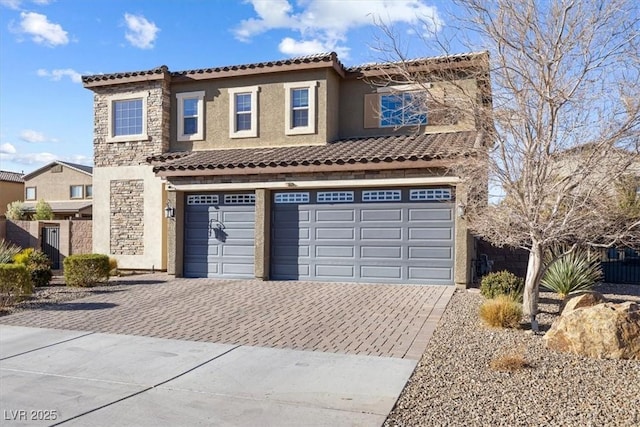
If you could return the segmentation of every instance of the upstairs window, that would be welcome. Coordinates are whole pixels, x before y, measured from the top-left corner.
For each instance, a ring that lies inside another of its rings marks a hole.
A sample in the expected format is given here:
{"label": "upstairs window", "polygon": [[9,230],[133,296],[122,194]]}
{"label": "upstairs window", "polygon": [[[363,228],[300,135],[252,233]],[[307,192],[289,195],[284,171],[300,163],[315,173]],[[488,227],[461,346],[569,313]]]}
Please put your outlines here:
{"label": "upstairs window", "polygon": [[26,187],[25,192],[25,200],[36,200],[36,187]]}
{"label": "upstairs window", "polygon": [[146,122],[147,116],[147,102],[148,92],[143,92],[134,94],[114,95],[109,98],[109,134],[106,142],[147,140],[147,126]]}
{"label": "upstairs window", "polygon": [[70,187],[70,198],[73,199],[80,199],[84,197],[83,191],[84,187],[83,185],[73,185],[71,186]]}
{"label": "upstairs window", "polygon": [[405,93],[382,94],[380,97],[380,127],[397,127],[411,125],[423,125],[427,124],[427,117],[425,104],[421,98],[420,93],[412,92],[403,92]]}
{"label": "upstairs window", "polygon": [[183,141],[200,140],[204,139],[204,134],[203,130],[204,126],[204,91],[199,91],[195,92],[177,93],[176,95],[178,106],[178,132],[177,137],[178,141]]}
{"label": "upstairs window", "polygon": [[92,198],[92,185],[86,185],[85,188],[85,197],[88,198]]}
{"label": "upstairs window", "polygon": [[285,135],[308,134],[315,133],[316,129],[315,125],[316,121],[316,90],[318,83],[317,81],[304,82],[288,83],[284,85],[285,89]]}
{"label": "upstairs window", "polygon": [[259,86],[253,87],[237,88],[229,89],[230,106],[229,111],[230,118],[229,123],[230,133],[229,131],[230,138],[258,137],[258,98]]}

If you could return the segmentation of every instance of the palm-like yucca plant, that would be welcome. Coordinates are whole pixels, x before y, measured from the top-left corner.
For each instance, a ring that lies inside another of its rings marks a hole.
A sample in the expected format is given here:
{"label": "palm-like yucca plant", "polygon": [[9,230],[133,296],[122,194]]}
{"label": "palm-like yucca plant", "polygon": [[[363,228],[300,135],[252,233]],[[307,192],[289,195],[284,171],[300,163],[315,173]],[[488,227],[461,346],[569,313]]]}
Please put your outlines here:
{"label": "palm-like yucca plant", "polygon": [[551,263],[547,268],[540,285],[547,289],[556,292],[564,299],[572,292],[590,290],[602,277],[602,272],[599,259],[583,249],[576,249],[564,255],[561,248],[554,248],[548,252],[546,259],[546,263]]}
{"label": "palm-like yucca plant", "polygon": [[11,243],[4,240],[5,239],[0,239],[0,263],[9,263],[13,262],[13,257],[18,254],[21,250],[21,248]]}

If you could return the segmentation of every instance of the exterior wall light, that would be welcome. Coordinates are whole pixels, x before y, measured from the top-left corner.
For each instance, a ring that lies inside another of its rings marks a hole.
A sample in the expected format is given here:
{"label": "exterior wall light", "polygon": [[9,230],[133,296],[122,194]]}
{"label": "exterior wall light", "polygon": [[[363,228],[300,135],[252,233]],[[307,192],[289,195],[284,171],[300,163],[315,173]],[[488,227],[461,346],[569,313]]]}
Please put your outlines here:
{"label": "exterior wall light", "polygon": [[175,208],[171,206],[170,202],[167,202],[165,209],[164,207],[164,212],[165,218],[174,218],[175,216]]}
{"label": "exterior wall light", "polygon": [[456,208],[457,216],[460,218],[464,218],[466,213],[466,205],[462,203],[459,203]]}

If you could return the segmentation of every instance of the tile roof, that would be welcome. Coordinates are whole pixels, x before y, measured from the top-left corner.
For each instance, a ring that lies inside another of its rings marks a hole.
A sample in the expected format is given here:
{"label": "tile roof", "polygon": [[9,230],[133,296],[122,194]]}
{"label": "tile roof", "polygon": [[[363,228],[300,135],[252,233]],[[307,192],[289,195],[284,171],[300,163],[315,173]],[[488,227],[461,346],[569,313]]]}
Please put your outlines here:
{"label": "tile roof", "polygon": [[47,170],[56,164],[59,164],[78,171],[84,173],[88,175],[93,175],[93,167],[74,163],[67,162],[56,160],[54,161],[39,168],[23,176],[24,180],[29,180],[33,177],[46,170]]}
{"label": "tile roof", "polygon": [[403,161],[432,160],[470,153],[476,141],[477,131],[450,133],[369,137],[344,139],[322,145],[232,149],[168,153],[146,159],[154,165],[154,172],[180,171],[217,170],[239,168],[238,174],[269,172],[269,168],[299,166],[341,165]]}
{"label": "tile roof", "polygon": [[4,171],[0,170],[0,181],[13,182],[20,183],[24,183],[23,174],[21,173],[14,172],[8,171]]}
{"label": "tile roof", "polygon": [[[464,61],[471,61],[486,58],[488,58],[488,51],[479,51],[477,52],[472,52],[437,56],[408,59],[403,63],[410,65],[433,64],[458,64]],[[381,62],[367,63],[356,66],[345,67],[348,72],[359,72],[392,67],[402,63],[390,61],[389,62]]]}
{"label": "tile roof", "polygon": [[[92,206],[93,202],[92,200],[81,200],[79,201],[47,201],[51,208],[53,212],[76,212],[87,208]],[[23,208],[28,212],[36,211],[35,210],[37,202],[23,202]]]}
{"label": "tile roof", "polygon": [[67,162],[63,161],[58,161],[58,163],[60,163],[69,167],[83,171],[87,173],[88,174],[92,174],[93,172],[93,167],[91,166],[84,165],[80,164]]}

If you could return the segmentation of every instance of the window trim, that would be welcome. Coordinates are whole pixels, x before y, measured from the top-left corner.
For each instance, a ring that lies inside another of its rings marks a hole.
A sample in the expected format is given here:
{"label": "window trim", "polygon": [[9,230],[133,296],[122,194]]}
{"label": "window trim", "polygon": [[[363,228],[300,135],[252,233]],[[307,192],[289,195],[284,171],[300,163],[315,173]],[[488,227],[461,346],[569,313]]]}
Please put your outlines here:
{"label": "window trim", "polygon": [[[177,141],[185,141],[204,140],[204,101],[205,91],[194,91],[192,92],[188,92],[176,93],[177,105]],[[195,134],[184,134],[184,101],[188,99],[197,99],[197,112],[196,116],[197,122],[197,129]]]}
{"label": "window trim", "polygon": [[[250,86],[248,87],[228,88],[229,102],[229,138],[249,138],[258,136],[258,94],[260,90],[260,86]],[[247,93],[251,94],[251,128],[247,130],[242,130],[238,131],[236,127],[237,123],[236,118],[236,95]]]}
{"label": "window trim", "polygon": [[[84,197],[84,185],[70,185],[69,188],[70,192],[69,195],[70,199],[74,200],[83,199]],[[77,188],[79,187],[80,189],[80,196],[76,197],[73,196],[73,188]]]}
{"label": "window trim", "polygon": [[[285,95],[285,135],[292,135],[311,134],[316,133],[316,106],[317,88],[319,85],[319,81],[306,81],[302,82],[284,83]],[[308,89],[308,99],[309,103],[308,110],[308,126],[302,127],[293,127],[293,118],[292,95],[293,89]]]}
{"label": "window trim", "polygon": [[[106,141],[107,142],[145,141],[149,139],[147,132],[147,102],[149,95],[149,91],[142,91],[132,93],[111,95],[107,97],[108,103],[108,133]],[[135,100],[136,99],[142,99],[142,134],[129,135],[115,136],[115,116],[114,111],[115,103],[119,101]]]}
{"label": "window trim", "polygon": [[[37,200],[37,187],[33,186],[34,187],[25,187],[25,200]],[[33,189],[34,195],[34,197],[33,198],[29,198],[28,195],[28,190]]]}

